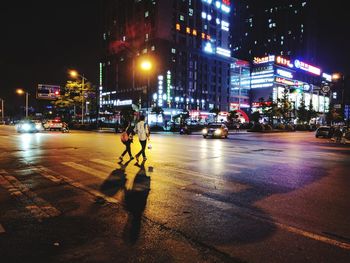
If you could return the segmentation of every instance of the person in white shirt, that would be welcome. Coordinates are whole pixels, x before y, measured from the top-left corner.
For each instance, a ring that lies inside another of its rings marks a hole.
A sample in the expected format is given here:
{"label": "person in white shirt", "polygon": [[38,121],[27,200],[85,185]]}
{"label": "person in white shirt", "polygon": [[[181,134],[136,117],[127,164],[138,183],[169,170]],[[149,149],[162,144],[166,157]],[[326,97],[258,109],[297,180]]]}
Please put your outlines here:
{"label": "person in white shirt", "polygon": [[145,122],[145,116],[143,115],[141,115],[139,121],[136,125],[134,130],[137,134],[141,145],[141,149],[135,156],[136,160],[139,161],[139,157],[142,153],[143,159],[143,160],[147,160],[145,152],[147,141],[148,140],[150,139],[149,132],[149,128],[147,124]]}

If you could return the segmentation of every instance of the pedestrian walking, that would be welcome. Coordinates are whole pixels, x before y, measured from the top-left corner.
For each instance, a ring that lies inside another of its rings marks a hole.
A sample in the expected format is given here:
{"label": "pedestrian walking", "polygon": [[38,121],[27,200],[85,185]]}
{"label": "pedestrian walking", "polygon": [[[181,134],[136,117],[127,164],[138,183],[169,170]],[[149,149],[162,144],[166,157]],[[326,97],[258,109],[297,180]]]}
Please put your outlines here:
{"label": "pedestrian walking", "polygon": [[342,130],[341,132],[340,128],[336,128],[336,130],[334,132],[334,138],[336,143],[340,143],[341,141],[341,139],[343,135]]}
{"label": "pedestrian walking", "polygon": [[139,157],[142,153],[143,160],[147,160],[145,152],[147,141],[148,140],[150,140],[150,136],[149,127],[145,122],[145,116],[143,115],[141,115],[139,121],[136,125],[134,132],[137,133],[141,146],[141,150],[135,155],[137,161],[139,161]]}
{"label": "pedestrian walking", "polygon": [[125,146],[126,147],[124,151],[119,158],[120,161],[123,161],[123,158],[126,153],[128,153],[131,161],[132,160],[135,158],[132,156],[131,149],[131,144],[133,141],[133,130],[131,126],[130,122],[128,122],[126,127],[122,133],[121,136],[121,140],[122,142]]}

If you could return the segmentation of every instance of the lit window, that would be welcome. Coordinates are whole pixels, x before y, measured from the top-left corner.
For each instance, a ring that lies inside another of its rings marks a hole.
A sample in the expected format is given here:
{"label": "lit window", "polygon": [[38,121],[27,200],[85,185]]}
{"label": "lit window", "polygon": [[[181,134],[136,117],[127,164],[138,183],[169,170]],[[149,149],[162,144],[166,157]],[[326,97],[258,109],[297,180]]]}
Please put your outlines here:
{"label": "lit window", "polygon": [[206,37],[205,33],[203,33],[201,34],[202,38],[203,39],[207,38]]}
{"label": "lit window", "polygon": [[179,30],[177,31],[181,30],[180,24],[176,24],[176,30]]}
{"label": "lit window", "polygon": [[211,21],[212,17],[209,13],[207,16],[207,20],[210,21]]}
{"label": "lit window", "polygon": [[186,27],[186,33],[190,34],[191,33],[191,29],[188,27]]}
{"label": "lit window", "polygon": [[211,39],[210,35],[208,35],[206,36],[207,40],[210,40]]}
{"label": "lit window", "polygon": [[171,49],[171,53],[176,54],[176,50],[177,49],[173,48]]}
{"label": "lit window", "polygon": [[145,17],[148,17],[149,15],[149,11],[146,11],[145,13]]}
{"label": "lit window", "polygon": [[207,18],[207,14],[204,12],[202,12],[201,15],[202,18],[205,19]]}
{"label": "lit window", "polygon": [[195,36],[197,36],[197,30],[193,29],[192,35],[193,34]]}
{"label": "lit window", "polygon": [[192,8],[189,8],[189,16],[193,16],[193,12],[194,12]]}
{"label": "lit window", "polygon": [[155,45],[151,46],[151,50],[154,51],[155,51],[155,46],[153,46]]}
{"label": "lit window", "polygon": [[184,16],[182,15],[180,15],[179,19],[180,17],[180,21],[184,21]]}

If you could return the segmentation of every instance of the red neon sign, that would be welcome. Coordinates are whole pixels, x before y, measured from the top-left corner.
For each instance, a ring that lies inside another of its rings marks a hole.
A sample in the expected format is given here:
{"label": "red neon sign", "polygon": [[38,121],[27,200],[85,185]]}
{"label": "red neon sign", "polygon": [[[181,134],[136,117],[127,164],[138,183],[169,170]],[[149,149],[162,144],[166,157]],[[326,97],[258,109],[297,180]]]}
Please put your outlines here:
{"label": "red neon sign", "polygon": [[222,3],[228,6],[230,6],[230,0],[222,0]]}

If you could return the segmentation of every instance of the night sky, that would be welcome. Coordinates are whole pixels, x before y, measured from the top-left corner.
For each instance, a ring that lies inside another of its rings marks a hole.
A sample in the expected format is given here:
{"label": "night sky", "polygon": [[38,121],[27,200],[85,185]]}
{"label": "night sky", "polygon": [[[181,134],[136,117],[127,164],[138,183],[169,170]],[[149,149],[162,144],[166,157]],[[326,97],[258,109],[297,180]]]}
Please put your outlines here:
{"label": "night sky", "polygon": [[[37,0],[35,1],[9,1],[1,4],[0,13],[1,38],[0,45],[1,54],[0,59],[1,76],[0,81],[0,98],[5,98],[7,106],[21,104],[23,99],[14,93],[16,88],[24,88],[34,94],[38,83],[64,85],[68,78],[67,73],[68,68],[74,68],[87,77],[93,84],[97,84],[98,74],[100,31],[100,7],[102,0],[45,1]],[[328,1],[318,1],[320,5],[321,20],[319,25],[321,29],[320,42],[317,47],[319,56],[318,65],[330,73],[338,71],[350,74],[350,30],[349,16],[346,8],[340,4],[341,0],[334,0],[331,7]]]}

